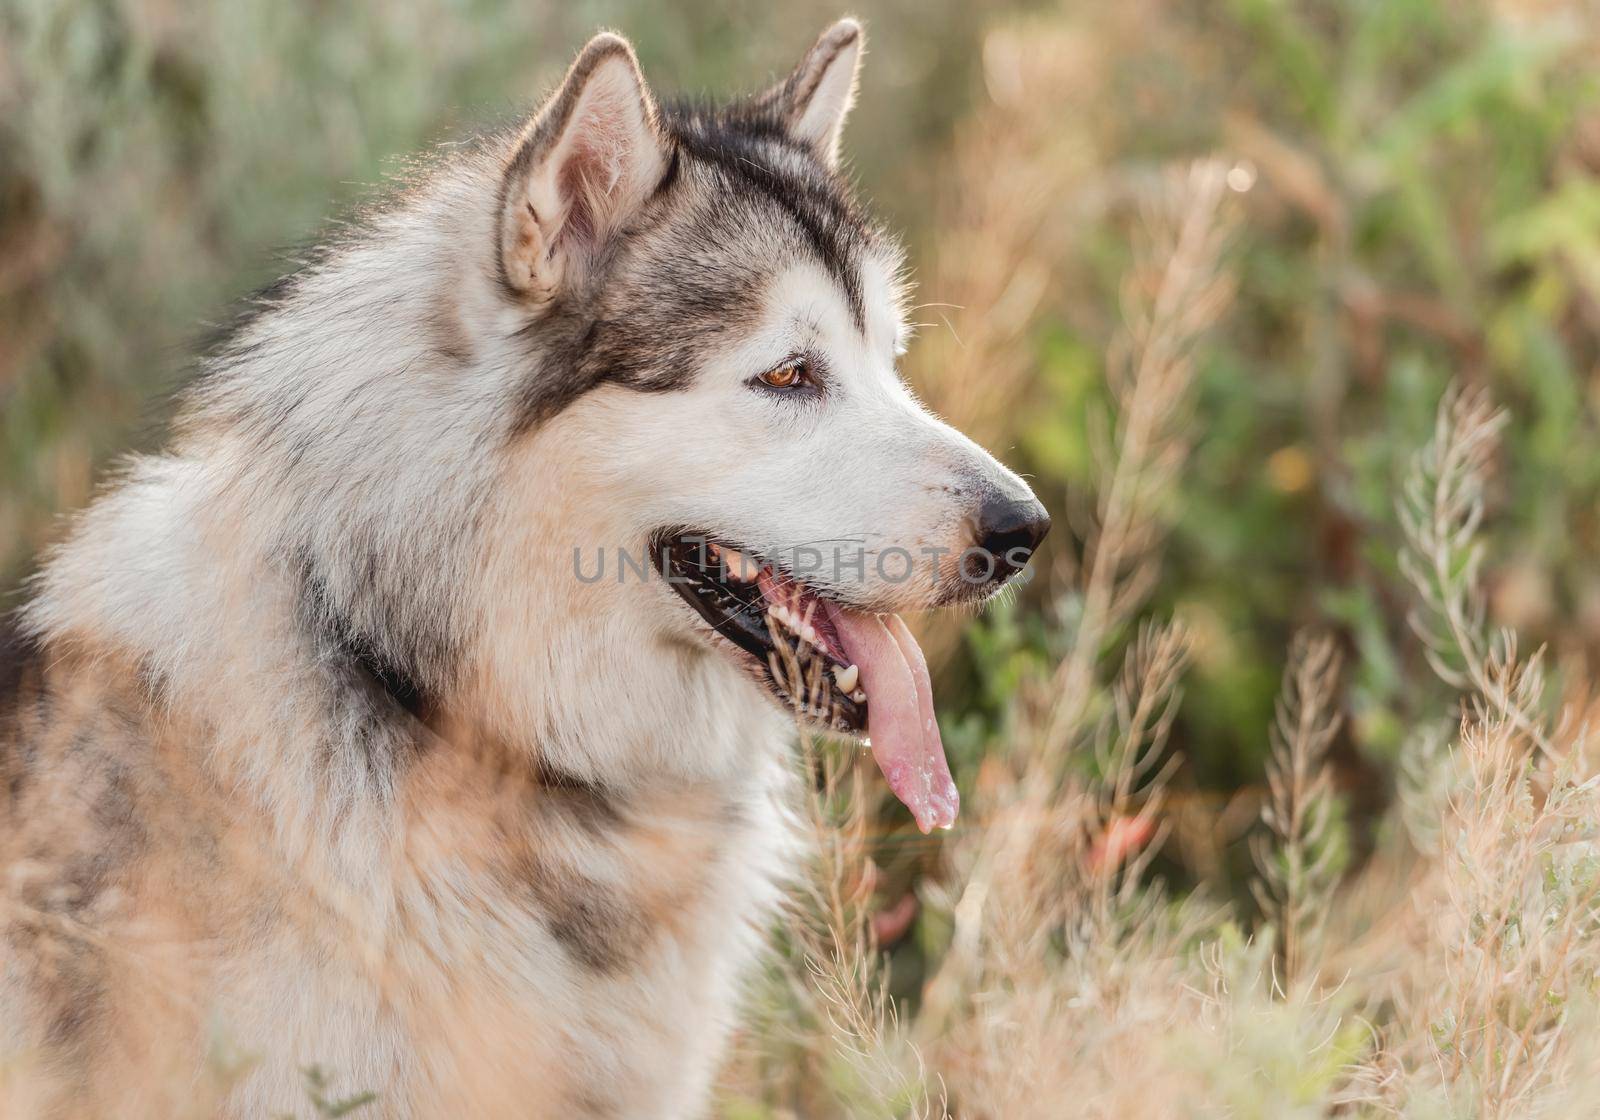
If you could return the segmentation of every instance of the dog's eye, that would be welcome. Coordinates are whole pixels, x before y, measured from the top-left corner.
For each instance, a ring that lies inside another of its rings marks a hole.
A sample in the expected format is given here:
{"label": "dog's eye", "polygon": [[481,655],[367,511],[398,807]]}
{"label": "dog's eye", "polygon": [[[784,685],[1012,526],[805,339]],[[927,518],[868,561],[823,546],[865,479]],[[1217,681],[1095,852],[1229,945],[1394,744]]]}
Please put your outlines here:
{"label": "dog's eye", "polygon": [[758,375],[758,380],[769,388],[783,390],[796,388],[806,383],[809,379],[805,362],[793,361]]}

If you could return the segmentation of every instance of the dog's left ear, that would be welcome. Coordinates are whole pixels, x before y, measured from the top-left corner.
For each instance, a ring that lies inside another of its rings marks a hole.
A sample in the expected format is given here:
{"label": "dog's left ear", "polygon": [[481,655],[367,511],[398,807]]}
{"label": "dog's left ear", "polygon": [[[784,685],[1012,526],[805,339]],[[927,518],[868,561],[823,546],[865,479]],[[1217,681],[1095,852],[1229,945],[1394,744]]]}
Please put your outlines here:
{"label": "dog's left ear", "polygon": [[864,35],[861,25],[855,19],[845,18],[828,28],[808,52],[794,72],[768,95],[779,110],[791,135],[811,147],[821,161],[831,169],[838,166],[840,136],[855,99]]}
{"label": "dog's left ear", "polygon": [[529,124],[506,171],[501,194],[500,257],[503,278],[511,290],[531,302],[545,302],[561,290],[580,285],[613,238],[658,186],[668,165],[669,148],[659,126],[657,110],[630,44],[618,34],[601,32],[583,48],[560,87]]}

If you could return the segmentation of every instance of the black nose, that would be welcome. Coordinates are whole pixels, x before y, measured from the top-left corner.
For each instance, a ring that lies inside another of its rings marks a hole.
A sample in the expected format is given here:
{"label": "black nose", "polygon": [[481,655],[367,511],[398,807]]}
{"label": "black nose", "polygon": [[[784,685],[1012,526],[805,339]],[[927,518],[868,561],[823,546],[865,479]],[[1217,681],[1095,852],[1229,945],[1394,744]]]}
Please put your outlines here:
{"label": "black nose", "polygon": [[993,495],[984,499],[978,511],[976,531],[977,549],[982,555],[970,557],[966,569],[969,575],[984,583],[1001,583],[1023,569],[1031,555],[1049,531],[1051,520],[1041,503],[1031,495],[1022,498]]}

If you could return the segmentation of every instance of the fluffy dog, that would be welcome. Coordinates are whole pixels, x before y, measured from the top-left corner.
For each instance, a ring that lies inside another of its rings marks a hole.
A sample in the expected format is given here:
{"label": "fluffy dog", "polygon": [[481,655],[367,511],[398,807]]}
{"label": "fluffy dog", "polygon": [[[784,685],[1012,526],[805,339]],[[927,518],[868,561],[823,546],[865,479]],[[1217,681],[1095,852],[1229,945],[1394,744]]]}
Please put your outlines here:
{"label": "fluffy dog", "polygon": [[863,32],[848,19],[828,29],[784,82],[754,98],[715,108],[658,104],[625,40],[603,33],[583,48],[559,89],[523,128],[459,151],[251,302],[186,393],[167,451],[128,462],[48,559],[6,645],[0,682],[0,1096],[12,1116],[268,1115],[304,1107],[306,1067],[329,1069],[337,1093],[371,1091],[379,1116],[674,1117],[698,1115],[796,849],[789,750],[796,723],[867,737],[888,781],[924,829],[950,825],[957,810],[921,653],[895,612],[983,598],[1019,569],[1049,523],[1023,482],[919,405],[895,374],[904,335],[898,247],[858,209],[838,168],[840,135],[854,96]]}

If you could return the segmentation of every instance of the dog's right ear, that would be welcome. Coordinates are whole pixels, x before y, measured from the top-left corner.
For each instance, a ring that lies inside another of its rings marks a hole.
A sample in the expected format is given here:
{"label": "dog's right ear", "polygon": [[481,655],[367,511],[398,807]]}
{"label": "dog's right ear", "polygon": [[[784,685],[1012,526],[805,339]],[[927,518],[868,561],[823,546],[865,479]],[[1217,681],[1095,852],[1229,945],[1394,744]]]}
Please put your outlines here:
{"label": "dog's right ear", "polygon": [[610,241],[655,189],[667,168],[668,146],[660,130],[656,108],[630,44],[615,33],[599,33],[583,48],[560,87],[529,124],[506,171],[501,193],[500,258],[503,279],[510,290],[529,302],[548,302],[558,291],[580,285]]}

